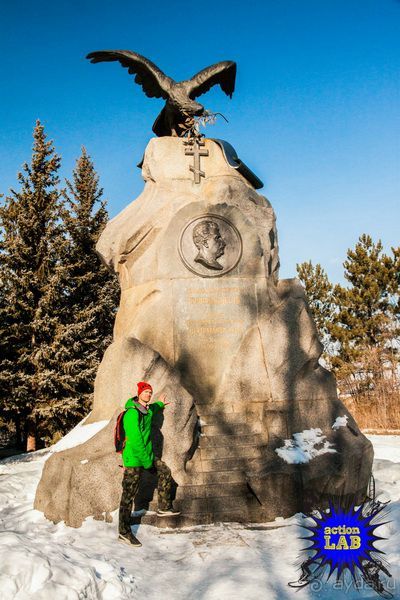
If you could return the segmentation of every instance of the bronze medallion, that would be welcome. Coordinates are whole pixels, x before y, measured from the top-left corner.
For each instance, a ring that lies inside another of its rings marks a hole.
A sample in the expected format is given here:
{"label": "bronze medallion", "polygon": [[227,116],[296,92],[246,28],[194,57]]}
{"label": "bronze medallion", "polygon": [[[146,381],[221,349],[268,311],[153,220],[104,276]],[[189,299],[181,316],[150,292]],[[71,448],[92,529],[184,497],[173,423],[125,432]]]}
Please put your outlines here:
{"label": "bronze medallion", "polygon": [[216,277],[221,276],[235,268],[242,256],[242,241],[239,231],[229,220],[219,215],[211,214],[204,214],[190,220],[183,230],[179,240],[178,248],[181,259],[189,270],[202,277]]}

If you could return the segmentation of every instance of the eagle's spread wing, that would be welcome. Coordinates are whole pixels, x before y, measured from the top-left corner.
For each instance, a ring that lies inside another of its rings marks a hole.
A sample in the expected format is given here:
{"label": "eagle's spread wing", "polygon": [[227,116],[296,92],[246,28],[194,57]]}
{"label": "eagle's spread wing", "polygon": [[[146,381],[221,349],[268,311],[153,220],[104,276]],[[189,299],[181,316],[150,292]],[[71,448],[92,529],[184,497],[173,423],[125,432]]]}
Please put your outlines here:
{"label": "eagle's spread wing", "polygon": [[213,86],[219,84],[221,88],[231,98],[235,87],[236,67],[236,63],[232,61],[223,61],[210,66],[197,73],[193,78],[185,82],[186,83],[189,97],[193,99],[205,93]]}
{"label": "eagle's spread wing", "polygon": [[92,63],[115,61],[119,61],[122,66],[128,68],[129,74],[135,74],[135,82],[142,86],[143,90],[148,97],[164,98],[166,101],[169,97],[169,91],[175,82],[167,76],[152,62],[141,55],[128,50],[104,50],[89,53],[86,58],[91,60]]}

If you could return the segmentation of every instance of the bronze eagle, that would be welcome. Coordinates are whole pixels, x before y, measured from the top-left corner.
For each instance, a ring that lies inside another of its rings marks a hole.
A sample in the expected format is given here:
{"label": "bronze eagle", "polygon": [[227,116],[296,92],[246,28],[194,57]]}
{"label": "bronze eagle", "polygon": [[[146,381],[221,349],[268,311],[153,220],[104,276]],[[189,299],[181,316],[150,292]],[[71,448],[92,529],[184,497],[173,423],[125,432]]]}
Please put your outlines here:
{"label": "bronze eagle", "polygon": [[119,61],[122,66],[128,69],[129,73],[135,75],[134,81],[141,86],[147,97],[165,98],[166,103],[153,125],[152,130],[158,136],[183,136],[190,128],[190,124],[194,122],[194,117],[203,115],[205,111],[204,106],[194,100],[213,86],[219,84],[222,90],[231,98],[234,91],[236,72],[236,63],[232,61],[225,61],[214,64],[202,70],[190,79],[177,82],[167,76],[152,62],[141,55],[128,50],[104,50],[89,53],[86,58],[93,63]]}

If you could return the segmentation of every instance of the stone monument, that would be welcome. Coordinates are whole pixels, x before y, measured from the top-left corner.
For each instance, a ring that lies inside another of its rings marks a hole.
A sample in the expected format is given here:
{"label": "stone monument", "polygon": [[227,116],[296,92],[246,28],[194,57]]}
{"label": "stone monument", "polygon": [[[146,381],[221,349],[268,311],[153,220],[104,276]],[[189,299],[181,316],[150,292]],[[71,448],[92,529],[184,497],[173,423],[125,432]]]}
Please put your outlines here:
{"label": "stone monument", "polygon": [[273,208],[256,190],[262,182],[238,159],[232,147],[221,140],[205,139],[189,127],[185,136],[167,135],[149,140],[141,166],[145,185],[142,194],[107,224],[96,247],[104,263],[118,274],[122,294],[114,329],[114,340],[105,354],[96,376],[93,409],[85,423],[107,420],[108,425],[86,443],[53,455],[46,462],[34,505],[50,519],[78,527],[89,514],[103,520],[119,506],[122,475],[121,460],[113,448],[113,428],[117,416],[139,380],[151,381],[156,394],[165,392],[171,401],[154,433],[157,451],[171,468],[176,485],[175,506],[182,510],[181,516],[159,519],[152,513],[156,500],[155,482],[150,474],[144,481],[135,508],[148,509],[141,521],[171,527],[220,521],[261,522],[327,504],[328,499],[346,496],[359,503],[366,497],[373,457],[372,447],[337,396],[335,379],[319,362],[322,349],[301,285],[296,279],[280,280],[276,223]]}

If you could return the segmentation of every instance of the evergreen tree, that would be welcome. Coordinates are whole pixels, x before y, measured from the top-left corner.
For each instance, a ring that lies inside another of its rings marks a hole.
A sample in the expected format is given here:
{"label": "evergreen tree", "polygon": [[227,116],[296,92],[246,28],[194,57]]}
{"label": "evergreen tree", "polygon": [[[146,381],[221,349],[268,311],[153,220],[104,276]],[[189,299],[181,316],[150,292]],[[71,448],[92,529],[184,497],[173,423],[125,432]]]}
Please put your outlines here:
{"label": "evergreen tree", "polygon": [[[7,263],[7,251],[6,240],[10,237],[12,218],[12,214],[9,214],[9,218],[3,219],[3,227],[2,236],[0,240],[0,360],[0,395],[1,417],[4,424],[9,423],[13,423],[16,430],[16,435],[19,447],[22,447],[21,430],[18,401],[14,396],[13,390],[16,383],[16,363],[18,356],[19,349],[18,338],[13,316],[14,307],[10,303],[12,284],[11,273]],[[0,207],[0,211],[5,210]]]}
{"label": "evergreen tree", "polygon": [[383,247],[380,239],[375,245],[370,236],[363,234],[353,250],[349,249],[344,264],[345,272],[344,276],[351,286],[345,287],[336,284],[333,292],[335,303],[338,309],[330,330],[331,336],[340,343],[341,351],[337,363],[355,361],[358,355],[368,348],[379,347],[384,348],[399,335],[398,310],[396,315],[396,306],[398,306],[398,273],[396,273],[396,257],[398,250],[393,249],[393,258],[383,253]]}
{"label": "evergreen tree", "polygon": [[32,159],[29,165],[25,163],[18,177],[20,191],[12,191],[0,211],[2,229],[1,250],[1,293],[0,304],[3,353],[0,366],[2,388],[1,399],[4,414],[15,421],[17,432],[22,430],[28,450],[35,449],[35,442],[43,408],[51,398],[55,388],[49,373],[49,348],[59,323],[60,300],[62,295],[59,257],[63,247],[63,237],[59,219],[61,207],[60,197],[56,187],[59,182],[57,174],[61,159],[55,152],[51,141],[47,141],[43,126],[37,121],[33,135],[34,139]]}
{"label": "evergreen tree", "polygon": [[399,342],[400,334],[400,307],[399,294],[400,272],[400,248],[392,248],[392,257],[384,254],[381,242],[374,243],[370,236],[363,234],[354,249],[349,249],[344,263],[346,280],[350,283],[347,287],[340,285],[332,286],[319,264],[314,268],[310,262],[297,265],[298,274],[306,290],[307,297],[321,337],[325,340],[325,345],[327,362],[336,373],[337,379],[342,392],[358,398],[373,395],[380,400],[395,397],[398,389]]}
{"label": "evergreen tree", "polygon": [[62,198],[57,190],[60,159],[55,153],[52,142],[47,140],[42,126],[38,120],[34,132],[34,143],[31,165],[25,164],[18,178],[22,188],[17,192],[13,190],[0,211],[2,230],[0,242],[0,374],[2,414],[5,420],[14,421],[18,439],[28,441],[28,449],[34,449],[37,438],[47,443],[65,433],[90,410],[95,374],[103,353],[111,341],[113,324],[118,302],[119,289],[116,279],[101,263],[95,251],[95,244],[108,219],[105,203],[101,201],[102,192],[92,163],[84,148],[75,168],[72,182],[68,182]]}
{"label": "evergreen tree", "polygon": [[396,271],[396,253],[395,249],[393,258],[384,254],[382,244],[380,240],[375,244],[369,235],[364,234],[360,238],[354,249],[347,252],[347,259],[343,265],[345,269],[344,276],[350,284],[347,288],[336,284],[333,293],[338,310],[331,328],[331,335],[341,343],[341,360],[346,361],[354,360],[365,348],[380,347],[385,347],[389,339],[398,336],[399,332],[396,323],[396,294],[398,294]]}
{"label": "evergreen tree", "polygon": [[67,187],[64,193],[66,207],[63,217],[68,238],[68,245],[63,259],[64,267],[64,285],[66,292],[64,299],[63,323],[64,327],[58,345],[60,349],[59,363],[64,379],[64,393],[68,406],[75,404],[79,408],[77,416],[81,417],[89,411],[92,403],[93,384],[98,366],[105,350],[112,340],[112,330],[119,298],[119,286],[116,278],[101,262],[95,250],[95,246],[100,234],[107,222],[108,216],[105,202],[100,200],[104,191],[99,187],[99,181],[92,162],[84,147],[81,156],[77,161],[72,181],[66,181]]}
{"label": "evergreen tree", "polygon": [[320,340],[323,342],[325,349],[328,350],[330,341],[329,328],[332,321],[335,308],[332,297],[333,287],[329,281],[326,273],[319,263],[313,266],[311,260],[297,265],[296,266],[298,277],[305,288],[308,302],[312,316],[316,325]]}

